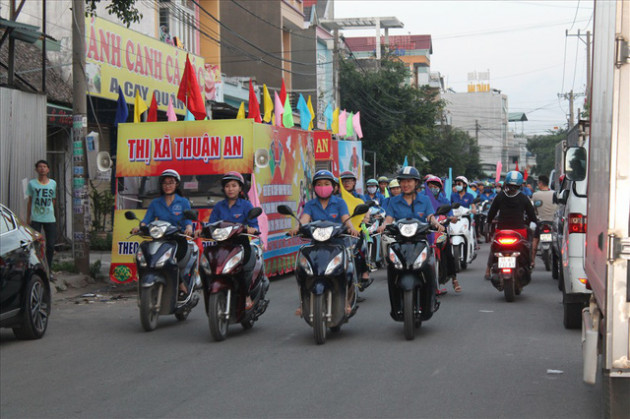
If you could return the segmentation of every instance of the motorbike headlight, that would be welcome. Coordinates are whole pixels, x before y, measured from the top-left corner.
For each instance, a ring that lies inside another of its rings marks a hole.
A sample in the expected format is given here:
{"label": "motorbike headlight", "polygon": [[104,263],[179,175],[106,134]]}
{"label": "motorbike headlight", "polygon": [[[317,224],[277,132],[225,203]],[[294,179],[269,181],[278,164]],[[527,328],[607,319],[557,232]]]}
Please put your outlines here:
{"label": "motorbike headlight", "polygon": [[413,269],[419,269],[426,260],[428,257],[428,248],[425,247],[423,250],[416,259],[413,264]]}
{"label": "motorbike headlight", "polygon": [[138,264],[143,267],[147,267],[147,263],[143,253],[141,249],[138,249],[138,251],[136,255],[136,259]]}
{"label": "motorbike headlight", "polygon": [[313,272],[311,267],[307,259],[304,255],[300,254],[298,258],[298,262],[299,266],[305,270],[307,275],[312,276]]}
{"label": "motorbike headlight", "polygon": [[209,262],[205,255],[202,255],[201,259],[200,264],[204,272],[209,275],[211,274],[211,270]]}
{"label": "motorbike headlight", "polygon": [[326,269],[325,274],[325,275],[329,275],[338,267],[342,264],[343,260],[343,253],[339,253],[330,261]]}
{"label": "motorbike headlight", "polygon": [[228,226],[230,227],[218,228],[217,228],[213,230],[211,235],[214,240],[218,241],[222,241],[227,239],[231,232],[233,228],[232,226]]}
{"label": "motorbike headlight", "polygon": [[170,260],[172,255],[173,249],[174,248],[170,248],[160,257],[156,263],[155,267],[158,268],[162,268],[168,260]]}
{"label": "motorbike headlight", "polygon": [[403,269],[403,266],[401,262],[394,251],[390,247],[389,252],[389,258],[392,263],[393,263],[395,268],[398,269]]}
{"label": "motorbike headlight", "polygon": [[163,237],[166,231],[167,227],[167,225],[154,225],[150,227],[149,232],[150,236],[154,239],[159,239]]}
{"label": "motorbike headlight", "polygon": [[223,270],[224,275],[225,274],[229,274],[237,265],[242,259],[243,257],[243,252],[241,249],[240,251],[230,258],[226,264]]}
{"label": "motorbike headlight", "polygon": [[334,229],[333,225],[329,227],[321,228],[315,228],[313,231],[312,236],[314,240],[321,241],[321,242],[329,240],[331,237]]}
{"label": "motorbike headlight", "polygon": [[414,223],[412,224],[400,224],[399,226],[399,230],[402,236],[407,237],[412,237],[416,234],[418,226],[418,224]]}

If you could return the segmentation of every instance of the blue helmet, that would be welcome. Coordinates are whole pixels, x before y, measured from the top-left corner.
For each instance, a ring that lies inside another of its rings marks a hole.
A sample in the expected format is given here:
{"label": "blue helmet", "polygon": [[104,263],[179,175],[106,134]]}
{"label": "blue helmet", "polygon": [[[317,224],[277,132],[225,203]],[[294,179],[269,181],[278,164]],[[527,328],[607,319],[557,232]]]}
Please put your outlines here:
{"label": "blue helmet", "polygon": [[313,177],[312,182],[313,186],[318,180],[330,180],[333,184],[333,185],[337,184],[337,180],[331,172],[327,170],[318,170]]}
{"label": "blue helmet", "polygon": [[378,181],[375,179],[369,179],[366,183],[366,185],[371,186],[378,186]]}
{"label": "blue helmet", "polygon": [[520,172],[516,171],[511,171],[507,173],[505,181],[505,185],[523,186],[522,185],[524,181],[523,175]]}
{"label": "blue helmet", "polygon": [[414,179],[419,181],[421,180],[420,175],[418,171],[415,167],[411,166],[406,166],[401,169],[397,175],[397,180],[399,181],[403,179]]}

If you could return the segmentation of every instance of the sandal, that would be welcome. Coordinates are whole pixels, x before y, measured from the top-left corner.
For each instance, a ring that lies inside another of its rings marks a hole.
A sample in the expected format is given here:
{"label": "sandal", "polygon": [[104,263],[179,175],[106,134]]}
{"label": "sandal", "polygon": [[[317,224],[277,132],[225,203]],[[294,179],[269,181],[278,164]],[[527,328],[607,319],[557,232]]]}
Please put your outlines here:
{"label": "sandal", "polygon": [[453,278],[452,280],[452,284],[455,292],[458,293],[462,291],[462,289],[457,279]]}

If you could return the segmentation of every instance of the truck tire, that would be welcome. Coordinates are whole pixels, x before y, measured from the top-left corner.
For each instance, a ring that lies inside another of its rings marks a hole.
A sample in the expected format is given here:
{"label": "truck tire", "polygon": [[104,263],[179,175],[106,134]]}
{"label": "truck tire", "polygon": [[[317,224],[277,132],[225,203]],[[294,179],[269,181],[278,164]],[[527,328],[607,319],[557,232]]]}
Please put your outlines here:
{"label": "truck tire", "polygon": [[630,397],[627,396],[630,394],[630,378],[611,377],[609,371],[602,371],[603,383],[604,418],[610,418],[610,419],[626,417],[630,411]]}
{"label": "truck tire", "polygon": [[559,264],[558,257],[552,251],[552,268],[551,270],[552,274],[552,278],[555,280],[557,280],[559,275],[558,273],[559,269]]}

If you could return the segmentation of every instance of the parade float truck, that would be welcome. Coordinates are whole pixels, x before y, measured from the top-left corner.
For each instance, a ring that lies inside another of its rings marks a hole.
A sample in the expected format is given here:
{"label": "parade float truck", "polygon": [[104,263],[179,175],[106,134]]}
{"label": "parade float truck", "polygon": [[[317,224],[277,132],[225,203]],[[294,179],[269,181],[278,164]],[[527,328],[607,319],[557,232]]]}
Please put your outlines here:
{"label": "parade float truck", "polygon": [[584,177],[588,166],[588,227],[586,231],[586,248],[584,264],[592,294],[589,305],[582,313],[582,337],[584,369],[584,382],[595,383],[600,367],[604,398],[604,418],[630,418],[630,217],[630,166],[628,162],[630,151],[630,1],[595,1],[594,17],[593,69],[590,114],[590,141],[588,153],[579,147],[569,147],[565,160],[565,173],[570,179]]}
{"label": "parade float truck", "polygon": [[221,186],[221,176],[228,171],[239,171],[257,192],[262,207],[268,219],[268,236],[263,248],[267,275],[272,276],[293,271],[296,252],[302,242],[300,238],[287,238],[286,231],[292,228],[294,221],[277,213],[277,205],[288,205],[297,214],[301,214],[304,204],[312,195],[311,181],[315,165],[315,144],[324,142],[330,145],[330,133],[323,131],[306,131],[256,123],[249,119],[227,120],[127,123],[119,124],[116,165],[116,194],[110,279],[118,284],[137,280],[134,258],[141,240],[138,236],[130,237],[130,231],[138,222],[125,219],[125,211],[133,211],[139,219],[143,218],[151,201],[160,195],[159,174],[166,169],[175,169],[182,178],[180,189],[185,197],[190,200],[192,208],[198,211],[200,221],[207,222],[214,205],[224,198]]}

